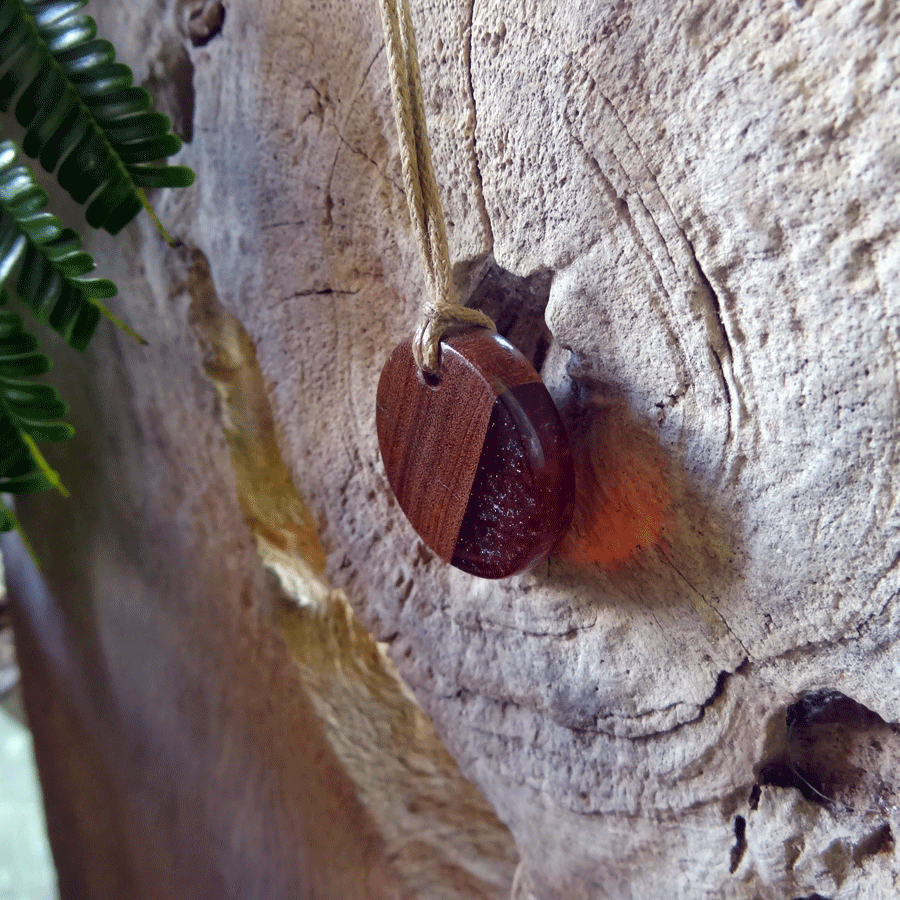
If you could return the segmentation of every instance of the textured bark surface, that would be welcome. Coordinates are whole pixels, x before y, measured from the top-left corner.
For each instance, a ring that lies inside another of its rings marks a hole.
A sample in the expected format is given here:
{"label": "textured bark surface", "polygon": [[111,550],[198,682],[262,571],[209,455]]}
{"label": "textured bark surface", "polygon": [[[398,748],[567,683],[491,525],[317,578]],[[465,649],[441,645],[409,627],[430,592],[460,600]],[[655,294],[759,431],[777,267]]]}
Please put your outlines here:
{"label": "textured bark surface", "polygon": [[[190,44],[215,4],[99,3],[100,25],[191,138],[183,159],[198,171],[198,186],[159,211],[188,248],[168,252],[143,223],[98,248],[150,350],[104,334],[84,362],[60,359],[78,406],[81,451],[59,466],[82,501],[67,506],[39,497],[23,510],[81,657],[101,691],[90,725],[121,793],[141,810],[136,872],[146,845],[171,864],[171,896],[286,896],[315,871],[309,897],[886,898],[896,892],[899,760],[900,14],[893,3],[412,2],[434,151],[460,283],[541,364],[545,379],[581,443],[603,447],[608,478],[639,482],[647,461],[663,466],[667,505],[660,542],[613,567],[552,561],[532,573],[495,584],[472,579],[434,559],[393,502],[378,458],[373,397],[390,349],[412,330],[422,285],[403,194],[376,6],[367,0],[229,3],[219,35]],[[152,843],[167,810],[202,811],[203,834],[216,836],[201,881],[183,855],[198,826]],[[390,675],[395,664],[464,774],[474,781],[514,837],[460,777],[423,716]],[[341,822],[346,841],[315,853],[311,821]],[[326,749],[291,750],[294,730],[305,730]],[[307,781],[324,785],[318,804],[302,804]]]}

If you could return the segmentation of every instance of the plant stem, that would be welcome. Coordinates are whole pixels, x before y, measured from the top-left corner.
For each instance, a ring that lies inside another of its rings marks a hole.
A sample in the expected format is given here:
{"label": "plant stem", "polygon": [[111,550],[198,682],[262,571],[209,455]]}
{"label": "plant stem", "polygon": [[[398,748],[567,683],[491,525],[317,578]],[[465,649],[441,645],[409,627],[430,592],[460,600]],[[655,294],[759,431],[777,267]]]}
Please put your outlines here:
{"label": "plant stem", "polygon": [[41,453],[33,439],[25,431],[20,431],[20,436],[26,444],[33,459],[41,472],[47,479],[65,498],[69,498],[70,494],[63,484],[58,473],[52,469]]}
{"label": "plant stem", "polygon": [[178,244],[167,231],[160,221],[142,188],[137,188],[137,194],[144,208],[151,218],[159,233],[170,247],[174,247]]}
{"label": "plant stem", "polygon": [[89,302],[98,308],[101,314],[108,319],[121,330],[142,345],[147,346],[149,342],[135,331],[126,323],[95,298],[89,298]]}

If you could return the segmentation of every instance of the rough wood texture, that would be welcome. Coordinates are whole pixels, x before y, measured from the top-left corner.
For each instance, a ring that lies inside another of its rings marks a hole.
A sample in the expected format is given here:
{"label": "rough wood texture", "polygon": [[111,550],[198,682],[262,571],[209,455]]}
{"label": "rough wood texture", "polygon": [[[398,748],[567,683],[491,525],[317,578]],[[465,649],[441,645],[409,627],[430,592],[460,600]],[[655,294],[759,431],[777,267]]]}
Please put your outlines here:
{"label": "rough wood texture", "polygon": [[[117,785],[143,828],[134,850],[177,865],[179,897],[206,896],[186,860],[200,845],[218,896],[254,896],[240,876],[265,871],[268,897],[296,895],[295,823],[304,787],[319,780],[315,753],[297,762],[296,734],[308,728],[302,682],[278,632],[252,542],[294,595],[322,601],[332,581],[387,650],[465,774],[474,780],[512,831],[519,856],[515,900],[891,897],[900,872],[891,838],[900,832],[896,799],[898,672],[900,233],[898,221],[900,10],[893,2],[581,2],[500,0],[413,2],[434,151],[461,285],[487,280],[510,287],[509,327],[542,285],[552,339],[541,374],[567,410],[604,409],[609,447],[658,444],[673,507],[667,541],[612,569],[553,563],[508,582],[481,583],[433,558],[398,514],[378,461],[373,399],[386,353],[411,330],[422,285],[406,214],[376,11],[367,0],[229,2],[221,34],[198,49],[186,42],[188,9],[144,0],[99,4],[102,26],[194,137],[184,156],[200,176],[194,193],[160,202],[161,216],[210,262],[203,289],[179,287],[186,264],[161,247],[145,224],[128,230],[129,251],[105,250],[134,320],[152,342],[148,351],[106,334],[83,362],[59,362],[82,436],[64,471],[78,505],[37,497],[24,512],[79,649],[98,673],[108,711],[88,726],[117,765]],[[456,811],[473,802],[446,766],[396,750],[407,785],[405,813],[384,799],[398,792],[374,777],[384,749],[367,760],[351,754],[332,698],[367,695],[317,674],[317,720],[363,808],[367,850],[351,863],[382,875],[383,892],[323,881],[316,896],[403,896],[386,864],[403,847],[401,870],[476,876],[486,897],[508,892],[509,845],[488,820],[474,839]],[[840,735],[816,725],[795,738],[808,691],[839,691],[881,718]],[[840,782],[840,802],[828,805],[805,784],[835,770],[836,748],[870,775]],[[470,883],[439,875],[411,896],[466,896]],[[201,373],[195,334],[217,337],[208,374],[219,381],[219,402]],[[358,748],[382,741],[354,714]],[[167,827],[173,808],[199,818],[175,832]]]}
{"label": "rough wood texture", "polygon": [[538,374],[527,360],[501,336],[481,329],[450,337],[443,343],[440,383],[426,386],[419,379],[409,340],[396,346],[380,375],[376,397],[376,424],[380,451],[388,481],[403,512],[425,544],[441,558],[468,573],[487,578],[504,578],[532,567],[555,547],[571,519],[574,487],[572,459],[562,421]]}

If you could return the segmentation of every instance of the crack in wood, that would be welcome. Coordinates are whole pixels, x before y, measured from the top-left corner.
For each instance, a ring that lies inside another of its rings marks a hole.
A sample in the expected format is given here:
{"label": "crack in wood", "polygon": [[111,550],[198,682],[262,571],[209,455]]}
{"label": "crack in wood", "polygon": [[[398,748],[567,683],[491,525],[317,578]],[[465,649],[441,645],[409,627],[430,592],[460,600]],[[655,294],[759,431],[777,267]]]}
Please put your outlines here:
{"label": "crack in wood", "polygon": [[[340,145],[335,151],[330,169],[325,191],[325,212],[324,223],[329,229],[332,225],[331,212],[334,206],[332,195],[332,187],[335,170],[340,153]],[[345,126],[354,109],[360,93],[368,78],[375,63],[386,47],[382,43],[367,66],[359,83],[351,98],[343,123]],[[353,151],[353,147],[347,143],[343,137],[341,128],[335,123],[334,129],[339,141]],[[379,168],[375,165],[379,172],[384,178],[394,184]]]}
{"label": "crack in wood", "polygon": [[466,40],[464,66],[467,77],[472,116],[471,146],[474,174],[477,187],[477,200],[487,232],[489,248],[493,248],[494,240],[492,227],[484,195],[482,174],[478,152],[477,137],[477,110],[472,69],[472,47],[475,0],[471,0],[469,7],[469,14],[465,32]]}
{"label": "crack in wood", "polygon": [[753,660],[752,655],[747,648],[733,630],[723,615],[712,605],[675,564],[669,554],[663,553],[664,556],[674,571],[678,574],[691,590],[702,602],[705,608],[711,611],[722,623],[728,632],[741,648],[747,660]]}
{"label": "crack in wood", "polygon": [[[436,695],[436,699],[447,701],[456,701],[464,706],[473,697],[497,706],[504,711],[509,708],[531,715],[549,718],[555,725],[583,738],[597,737],[601,736],[616,740],[624,740],[634,743],[648,741],[669,735],[686,727],[700,723],[704,719],[709,708],[723,696],[733,672],[722,670],[718,674],[712,693],[698,705],[680,701],[660,707],[645,710],[628,715],[616,713],[599,714],[594,717],[594,724],[576,725],[559,721],[544,709],[526,704],[510,696],[492,695],[462,687],[450,693]],[[600,722],[615,724],[639,723],[643,721],[650,721],[673,711],[694,708],[697,712],[690,718],[676,722],[669,727],[664,727],[643,733],[623,735],[599,726]],[[475,726],[475,730],[488,734],[506,742],[514,740],[515,736],[481,726]]]}
{"label": "crack in wood", "polygon": [[337,295],[338,296],[355,296],[359,294],[359,290],[352,291],[329,288],[324,288],[320,289],[312,289],[299,291],[295,292],[279,301],[281,303],[287,302],[291,300],[304,297]]}
{"label": "crack in wood", "polygon": [[[403,188],[399,185],[383,171],[377,162],[362,150],[352,145],[341,133],[334,125],[339,141],[352,153],[360,157],[370,163],[384,180],[392,185],[399,193],[404,194]],[[338,154],[336,154],[335,163],[336,164]]]}

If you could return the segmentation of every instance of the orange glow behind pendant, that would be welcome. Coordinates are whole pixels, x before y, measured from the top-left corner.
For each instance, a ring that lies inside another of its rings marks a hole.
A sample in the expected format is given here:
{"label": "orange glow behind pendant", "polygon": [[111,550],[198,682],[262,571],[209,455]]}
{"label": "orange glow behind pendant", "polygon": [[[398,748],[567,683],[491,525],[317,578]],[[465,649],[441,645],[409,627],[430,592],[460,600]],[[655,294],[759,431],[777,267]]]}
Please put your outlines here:
{"label": "orange glow behind pendant", "polygon": [[665,455],[659,445],[643,428],[628,420],[620,410],[595,410],[593,419],[582,435],[572,441],[576,486],[575,506],[572,523],[554,549],[553,555],[578,564],[598,564],[605,567],[614,567],[631,559],[647,549],[664,543],[675,527]]}

